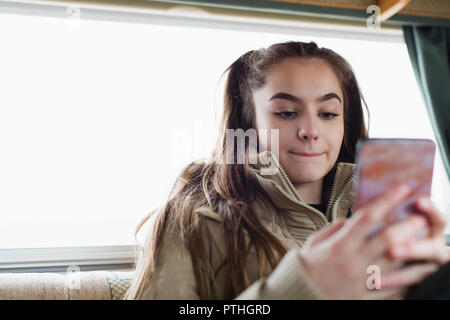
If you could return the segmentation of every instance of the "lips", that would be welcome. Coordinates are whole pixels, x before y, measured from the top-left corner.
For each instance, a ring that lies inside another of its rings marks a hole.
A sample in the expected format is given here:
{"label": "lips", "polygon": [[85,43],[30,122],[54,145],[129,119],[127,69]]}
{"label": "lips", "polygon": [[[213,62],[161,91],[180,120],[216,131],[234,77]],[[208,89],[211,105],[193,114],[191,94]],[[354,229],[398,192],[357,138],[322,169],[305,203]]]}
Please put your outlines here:
{"label": "lips", "polygon": [[315,157],[319,156],[323,154],[323,152],[321,153],[305,153],[289,152],[291,153],[298,156],[309,157]]}

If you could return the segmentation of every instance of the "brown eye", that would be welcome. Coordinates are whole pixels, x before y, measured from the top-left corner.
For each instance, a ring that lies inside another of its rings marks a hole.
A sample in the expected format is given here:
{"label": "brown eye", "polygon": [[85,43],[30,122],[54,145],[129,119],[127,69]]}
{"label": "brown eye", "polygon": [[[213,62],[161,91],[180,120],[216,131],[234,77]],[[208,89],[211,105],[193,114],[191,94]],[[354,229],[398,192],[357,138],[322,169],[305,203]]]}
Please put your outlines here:
{"label": "brown eye", "polygon": [[293,119],[296,115],[298,113],[294,112],[281,112],[277,113],[274,113],[278,116],[283,119]]}
{"label": "brown eye", "polygon": [[323,113],[322,114],[323,118],[325,118],[327,120],[331,120],[340,115],[333,113],[329,112],[325,112]]}

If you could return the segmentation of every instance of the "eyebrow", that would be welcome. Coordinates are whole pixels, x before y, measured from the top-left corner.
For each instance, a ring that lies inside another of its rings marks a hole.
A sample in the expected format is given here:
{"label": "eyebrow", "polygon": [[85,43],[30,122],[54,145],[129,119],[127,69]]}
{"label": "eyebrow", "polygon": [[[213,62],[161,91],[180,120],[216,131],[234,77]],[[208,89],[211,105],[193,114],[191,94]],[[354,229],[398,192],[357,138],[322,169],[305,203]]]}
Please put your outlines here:
{"label": "eyebrow", "polygon": [[[284,92],[279,92],[273,96],[267,101],[270,101],[276,99],[283,99],[295,102],[296,103],[301,103],[302,101],[300,98]],[[326,94],[316,100],[317,102],[321,102],[335,98],[339,100],[340,103],[342,103],[341,98],[335,93],[331,92],[331,93]]]}

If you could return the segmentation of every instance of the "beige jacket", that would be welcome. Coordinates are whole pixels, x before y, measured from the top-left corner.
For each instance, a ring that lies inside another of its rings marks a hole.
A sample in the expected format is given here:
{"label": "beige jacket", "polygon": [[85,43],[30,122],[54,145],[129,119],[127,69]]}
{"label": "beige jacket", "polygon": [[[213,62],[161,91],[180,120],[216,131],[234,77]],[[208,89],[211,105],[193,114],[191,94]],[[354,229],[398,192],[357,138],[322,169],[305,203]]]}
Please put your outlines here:
{"label": "beige jacket", "polygon": [[[263,223],[280,241],[288,251],[274,270],[268,270],[263,278],[259,279],[256,252],[250,252],[248,259],[248,274],[251,285],[239,295],[236,299],[321,299],[325,298],[317,289],[308,277],[296,252],[305,242],[310,235],[338,217],[347,217],[353,201],[352,183],[357,173],[357,164],[339,162],[335,175],[333,186],[326,213],[322,213],[304,202],[276,158],[269,152],[262,152],[250,158],[251,170],[277,207],[268,208],[258,201],[252,204],[260,219]],[[157,262],[158,274],[158,299],[199,299],[196,289],[196,285],[190,255],[181,241],[177,234],[170,234],[168,240],[164,244]],[[225,249],[221,238],[220,219],[218,215],[208,207],[202,207],[195,210],[206,217],[207,225],[211,234],[216,235],[210,244],[210,260],[216,275],[216,295],[210,299],[224,299],[221,295],[227,280],[223,266]],[[144,293],[142,299],[154,299],[153,285],[149,285]],[[263,173],[262,169],[271,169],[276,173],[270,175]],[[288,212],[288,216],[277,214],[282,208]],[[153,216],[150,221],[150,226],[155,220]],[[270,269],[268,262],[266,266]]]}

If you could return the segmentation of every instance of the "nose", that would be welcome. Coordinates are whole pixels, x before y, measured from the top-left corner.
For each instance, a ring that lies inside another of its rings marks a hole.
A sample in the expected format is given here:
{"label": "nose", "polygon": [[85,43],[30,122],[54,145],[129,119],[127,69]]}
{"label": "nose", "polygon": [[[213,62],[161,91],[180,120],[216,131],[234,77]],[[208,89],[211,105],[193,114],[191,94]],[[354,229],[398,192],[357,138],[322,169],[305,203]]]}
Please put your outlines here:
{"label": "nose", "polygon": [[300,126],[298,132],[298,138],[304,141],[308,141],[317,140],[319,135],[318,125],[317,124],[315,120],[312,116],[305,116],[300,124]]}

